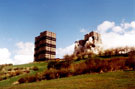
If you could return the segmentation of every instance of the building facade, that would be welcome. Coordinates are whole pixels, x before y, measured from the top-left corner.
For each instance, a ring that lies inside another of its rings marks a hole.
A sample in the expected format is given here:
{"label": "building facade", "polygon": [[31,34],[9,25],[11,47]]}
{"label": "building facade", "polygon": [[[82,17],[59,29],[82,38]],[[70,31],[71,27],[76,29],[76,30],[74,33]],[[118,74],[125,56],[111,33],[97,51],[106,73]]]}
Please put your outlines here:
{"label": "building facade", "polygon": [[48,31],[43,31],[45,32],[41,32],[39,36],[35,37],[35,42],[34,57],[34,61],[43,61],[48,60],[55,59],[56,51],[56,34],[52,32]]}

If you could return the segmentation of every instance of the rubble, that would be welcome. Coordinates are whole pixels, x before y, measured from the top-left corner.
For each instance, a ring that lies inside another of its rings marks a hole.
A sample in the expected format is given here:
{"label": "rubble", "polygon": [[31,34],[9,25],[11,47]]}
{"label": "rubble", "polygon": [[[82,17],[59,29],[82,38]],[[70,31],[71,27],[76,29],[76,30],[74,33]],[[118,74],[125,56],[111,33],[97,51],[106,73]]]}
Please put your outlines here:
{"label": "rubble", "polygon": [[99,33],[95,32],[93,32],[93,31],[85,35],[83,40],[76,41],[75,43],[74,54],[78,54],[84,52],[89,53],[87,52],[91,52],[97,54],[98,54],[101,49],[102,42],[101,37],[101,35]]}

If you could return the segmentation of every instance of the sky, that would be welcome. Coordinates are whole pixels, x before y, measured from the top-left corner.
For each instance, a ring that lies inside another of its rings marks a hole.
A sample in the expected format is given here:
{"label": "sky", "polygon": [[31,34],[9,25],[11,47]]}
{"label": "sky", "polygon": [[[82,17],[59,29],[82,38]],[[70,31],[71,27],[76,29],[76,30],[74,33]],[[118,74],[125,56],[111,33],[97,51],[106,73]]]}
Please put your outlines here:
{"label": "sky", "polygon": [[83,39],[84,34],[89,33],[87,32],[94,31],[99,32],[102,36],[104,47],[111,48],[109,47],[124,46],[135,46],[135,0],[0,0],[0,64],[10,63],[17,64],[21,64],[28,63],[33,61],[34,47],[34,38],[40,34],[40,32],[47,30],[51,31],[56,33],[57,37],[56,48],[57,46],[56,53],[56,57],[61,57],[66,54],[70,54],[73,52],[74,48],[74,42],[77,40]]}

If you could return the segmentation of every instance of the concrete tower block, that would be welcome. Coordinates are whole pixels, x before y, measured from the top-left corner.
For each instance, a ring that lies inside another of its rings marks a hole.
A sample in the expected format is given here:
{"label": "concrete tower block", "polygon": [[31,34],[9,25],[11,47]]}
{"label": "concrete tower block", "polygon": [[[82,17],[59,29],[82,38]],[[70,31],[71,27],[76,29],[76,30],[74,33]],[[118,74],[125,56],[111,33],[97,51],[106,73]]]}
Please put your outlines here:
{"label": "concrete tower block", "polygon": [[41,32],[39,36],[35,37],[35,42],[34,57],[34,61],[43,61],[48,60],[55,59],[56,49],[56,34],[52,32],[48,31],[43,31],[45,32]]}

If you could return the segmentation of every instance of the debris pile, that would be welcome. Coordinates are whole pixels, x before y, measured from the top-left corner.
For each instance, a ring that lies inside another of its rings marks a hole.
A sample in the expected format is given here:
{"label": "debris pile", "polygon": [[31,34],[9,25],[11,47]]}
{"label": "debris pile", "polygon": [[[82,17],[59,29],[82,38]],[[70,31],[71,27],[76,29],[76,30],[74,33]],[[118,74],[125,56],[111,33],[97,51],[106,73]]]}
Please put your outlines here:
{"label": "debris pile", "polygon": [[75,47],[74,54],[78,54],[84,52],[88,52],[86,53],[91,52],[97,54],[98,54],[101,49],[102,42],[101,37],[101,35],[99,33],[95,32],[94,33],[93,31],[89,33],[84,36],[84,40],[80,40],[75,42]]}

